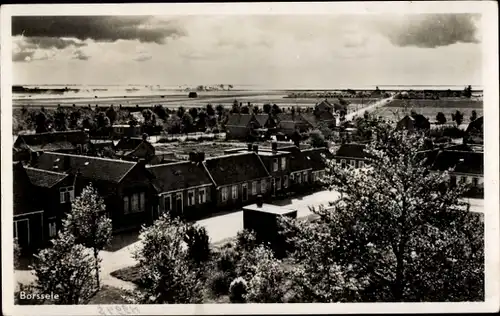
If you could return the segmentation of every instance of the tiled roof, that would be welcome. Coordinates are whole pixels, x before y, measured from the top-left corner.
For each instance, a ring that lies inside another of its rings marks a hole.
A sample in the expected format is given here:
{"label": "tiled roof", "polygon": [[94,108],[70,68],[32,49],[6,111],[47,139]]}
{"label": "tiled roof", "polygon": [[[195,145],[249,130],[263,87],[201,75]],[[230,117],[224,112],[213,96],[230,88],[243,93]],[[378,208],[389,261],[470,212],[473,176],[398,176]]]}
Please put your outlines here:
{"label": "tiled roof", "polygon": [[257,114],[255,115],[254,115],[256,119],[262,128],[263,127],[264,127],[269,119],[269,115],[267,114]]}
{"label": "tiled roof", "polygon": [[341,157],[358,158],[367,158],[369,155],[366,153],[364,151],[366,147],[364,144],[356,144],[352,143],[354,144],[342,144],[335,154],[335,156]]}
{"label": "tiled roof", "polygon": [[73,150],[77,147],[71,143],[67,141],[58,141],[56,142],[38,145],[28,145],[29,148],[33,151],[52,151],[69,150]]}
{"label": "tiled roof", "polygon": [[37,198],[35,189],[30,180],[22,164],[23,163],[13,163],[13,215],[20,215],[22,214],[40,210],[40,207],[36,205]]}
{"label": "tiled roof", "polygon": [[64,173],[57,172],[40,169],[28,167],[25,168],[27,174],[29,177],[32,184],[39,187],[51,188],[52,187],[67,177],[69,176]]}
{"label": "tiled roof", "polygon": [[120,140],[116,145],[116,148],[124,150],[124,149],[128,149],[131,150],[137,148],[143,141],[144,140],[140,137],[125,137],[121,139]]}
{"label": "tiled roof", "polygon": [[88,135],[83,131],[63,131],[59,132],[52,132],[33,134],[29,134],[19,135],[16,141],[15,146],[20,146],[21,144],[25,144],[29,146],[44,145],[51,143],[64,142],[68,142],[74,144],[85,144],[88,140]]}
{"label": "tiled roof", "polygon": [[122,160],[111,159],[94,157],[55,153],[48,152],[41,155],[35,167],[46,170],[53,170],[53,166],[57,166],[57,172],[66,172],[71,174],[75,174],[79,171],[84,178],[119,183],[124,176],[136,165],[136,163]]}
{"label": "tiled roof", "polygon": [[277,116],[278,121],[283,122],[283,121],[298,122],[306,122],[306,121],[302,115],[301,113],[293,113],[295,114],[289,113],[278,113]]}
{"label": "tiled roof", "polygon": [[298,147],[294,146],[290,146],[283,149],[291,153],[289,161],[290,172],[294,172],[308,169],[312,168],[304,152],[299,149]]}
{"label": "tiled roof", "polygon": [[326,168],[327,164],[326,165],[327,159],[333,159],[333,154],[326,148],[314,148],[312,149],[304,150],[302,151],[306,158],[309,164],[313,171],[322,170]]}
{"label": "tiled roof", "polygon": [[226,126],[232,126],[247,127],[250,122],[251,121],[253,116],[250,114],[230,114],[227,121]]}
{"label": "tiled roof", "polygon": [[484,118],[485,117],[481,116],[469,124],[466,130],[467,133],[473,132],[474,133],[483,133],[484,123]]}
{"label": "tiled roof", "polygon": [[454,167],[454,172],[461,173],[465,173],[483,175],[484,173],[484,169],[483,152],[453,151],[445,150],[438,153],[432,168],[435,170],[444,171]]}
{"label": "tiled roof", "polygon": [[248,181],[261,178],[270,177],[268,172],[258,155],[254,153],[237,153],[234,154],[207,159],[204,163],[216,185],[219,186]]}
{"label": "tiled roof", "polygon": [[202,163],[198,164],[191,162],[175,162],[177,163],[172,163],[149,166],[147,168],[154,178],[153,181],[154,186],[159,193],[171,191],[204,185],[213,184],[205,169]]}

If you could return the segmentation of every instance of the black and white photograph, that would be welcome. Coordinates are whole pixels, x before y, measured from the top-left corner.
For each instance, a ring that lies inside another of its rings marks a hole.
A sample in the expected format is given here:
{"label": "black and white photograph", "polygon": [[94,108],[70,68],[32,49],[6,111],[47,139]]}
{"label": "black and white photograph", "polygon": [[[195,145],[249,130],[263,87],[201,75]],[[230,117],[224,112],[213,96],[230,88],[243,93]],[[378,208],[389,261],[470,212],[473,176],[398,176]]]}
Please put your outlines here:
{"label": "black and white photograph", "polygon": [[459,311],[499,311],[498,96],[498,15],[496,2],[442,2],[264,3],[85,5],[26,5],[2,7],[2,287],[5,315],[86,315],[300,313]]}

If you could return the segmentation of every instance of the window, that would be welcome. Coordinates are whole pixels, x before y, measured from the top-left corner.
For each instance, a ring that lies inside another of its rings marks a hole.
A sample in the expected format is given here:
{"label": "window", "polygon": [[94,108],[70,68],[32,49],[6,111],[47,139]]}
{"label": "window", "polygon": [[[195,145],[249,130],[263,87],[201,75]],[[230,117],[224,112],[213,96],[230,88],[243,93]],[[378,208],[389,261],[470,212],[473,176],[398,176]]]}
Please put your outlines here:
{"label": "window", "polygon": [[282,157],[281,160],[281,169],[284,170],[286,169],[286,157]]}
{"label": "window", "polygon": [[308,173],[306,172],[303,173],[304,178],[304,182],[308,182]]}
{"label": "window", "polygon": [[472,182],[472,183],[474,187],[478,187],[479,183],[479,179],[477,177],[473,177]]}
{"label": "window", "polygon": [[290,180],[293,181],[294,179],[294,174],[291,174],[290,176]]}
{"label": "window", "polygon": [[49,237],[53,237],[56,236],[57,232],[57,228],[55,220],[55,217],[51,217],[50,219],[49,217]]}
{"label": "window", "polygon": [[139,210],[139,194],[135,193],[137,194],[133,194],[131,198],[131,212],[138,212]]}
{"label": "window", "polygon": [[227,201],[228,199],[228,189],[227,187],[223,187],[222,190],[221,194],[222,196],[222,201]]}
{"label": "window", "polygon": [[278,160],[276,157],[273,161],[273,170],[274,172],[278,171],[279,167],[278,169]]}
{"label": "window", "polygon": [[165,195],[164,198],[164,210],[167,211],[171,211],[172,209],[172,200],[171,195]]}
{"label": "window", "polygon": [[127,196],[126,195],[123,199],[123,204],[124,214],[126,214],[130,212],[129,207],[129,197]]}
{"label": "window", "polygon": [[140,194],[140,211],[143,212],[146,210],[145,203],[145,194],[146,193],[142,192]]}
{"label": "window", "polygon": [[257,193],[257,181],[253,181],[252,184],[252,195],[256,195]]}
{"label": "window", "polygon": [[288,187],[288,176],[285,175],[283,178],[283,187],[286,188]]}
{"label": "window", "polygon": [[233,185],[232,188],[232,199],[237,199],[238,197],[238,187],[237,185]]}
{"label": "window", "polygon": [[298,184],[302,183],[302,175],[303,174],[299,173],[297,174],[296,175],[296,179],[297,183],[300,183]]}
{"label": "window", "polygon": [[281,179],[282,178],[278,177],[275,179],[276,183],[275,181],[276,185],[276,189],[278,190],[281,190]]}
{"label": "window", "polygon": [[60,203],[65,203],[72,202],[74,199],[74,187],[61,187],[60,190]]}
{"label": "window", "polygon": [[261,193],[265,193],[267,189],[267,185],[266,180],[261,180]]}
{"label": "window", "polygon": [[341,167],[344,168],[346,167],[346,160],[345,159],[341,159]]}
{"label": "window", "polygon": [[195,205],[195,192],[194,190],[190,190],[189,192],[188,190],[188,200],[187,202],[188,206],[192,206]]}
{"label": "window", "polygon": [[206,202],[206,189],[204,188],[200,188],[198,194],[199,192],[199,204],[202,204]]}
{"label": "window", "polygon": [[350,160],[350,164],[352,167],[356,167],[356,161],[354,160]]}
{"label": "window", "polygon": [[360,161],[358,162],[359,168],[363,168],[364,166],[364,161]]}

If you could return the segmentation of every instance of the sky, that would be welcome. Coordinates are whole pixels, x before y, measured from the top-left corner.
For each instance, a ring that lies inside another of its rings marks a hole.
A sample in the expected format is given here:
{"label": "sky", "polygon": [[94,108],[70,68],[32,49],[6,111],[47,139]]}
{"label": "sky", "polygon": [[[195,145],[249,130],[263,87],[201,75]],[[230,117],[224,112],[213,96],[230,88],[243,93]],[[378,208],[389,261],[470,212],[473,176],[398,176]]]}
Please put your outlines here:
{"label": "sky", "polygon": [[481,25],[479,15],[464,14],[366,15],[293,15],[121,16],[18,16],[12,18],[13,64],[13,84],[120,84],[197,85],[222,84],[266,86],[270,88],[330,88],[342,86],[401,85],[481,85],[482,72]]}

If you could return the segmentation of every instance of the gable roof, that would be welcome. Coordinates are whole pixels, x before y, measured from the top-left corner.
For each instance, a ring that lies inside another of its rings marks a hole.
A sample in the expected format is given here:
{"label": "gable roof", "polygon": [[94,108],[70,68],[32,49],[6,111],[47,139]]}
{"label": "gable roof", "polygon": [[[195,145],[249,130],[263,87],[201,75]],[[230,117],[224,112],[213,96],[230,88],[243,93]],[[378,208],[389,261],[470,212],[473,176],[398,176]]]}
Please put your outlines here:
{"label": "gable roof", "polygon": [[283,113],[278,113],[276,117],[280,123],[285,121],[288,122],[303,122],[307,123],[307,120],[305,120],[301,113],[293,113],[295,114],[289,113],[285,113],[281,112]]}
{"label": "gable roof", "polygon": [[42,148],[48,144],[56,143],[59,144],[73,144],[85,144],[88,140],[88,135],[83,131],[74,130],[72,131],[67,131],[51,132],[32,134],[27,134],[19,135],[14,144],[15,147],[20,147],[24,145],[30,148],[34,146],[41,146]]}
{"label": "gable roof", "polygon": [[342,144],[335,154],[335,156],[339,157],[358,158],[358,159],[363,158],[367,158],[370,156],[364,151],[366,147],[366,145],[364,144],[360,144],[352,143],[350,144]]}
{"label": "gable roof", "polygon": [[270,118],[268,114],[254,114],[254,116],[257,121],[261,127],[264,127],[268,122],[268,121]]}
{"label": "gable roof", "polygon": [[26,172],[32,184],[39,187],[50,188],[54,186],[58,183],[67,178],[70,175],[63,173],[57,172],[40,169],[29,167],[25,167]]}
{"label": "gable roof", "polygon": [[224,156],[216,157],[205,160],[204,164],[216,186],[220,186],[263,178],[270,176],[262,161],[256,153],[250,153],[238,153]]}
{"label": "gable roof", "polygon": [[233,113],[228,116],[228,120],[226,124],[226,126],[227,126],[249,127],[248,126],[253,117],[253,115],[251,114],[247,114]]}
{"label": "gable roof", "polygon": [[131,150],[137,148],[143,141],[142,137],[123,137],[125,138],[121,138],[115,146],[118,149],[127,149]]}
{"label": "gable roof", "polygon": [[40,156],[36,165],[37,168],[47,170],[52,170],[56,165],[59,172],[66,172],[72,174],[80,173],[82,177],[89,179],[106,181],[115,183],[119,183],[123,178],[136,164],[135,162],[95,157],[47,152]]}
{"label": "gable roof", "polygon": [[31,182],[21,162],[17,163],[13,163],[13,215],[20,215],[31,212],[40,210],[41,206],[37,206],[36,199],[36,193],[35,188]]}
{"label": "gable roof", "polygon": [[195,163],[188,161],[186,162],[179,162],[149,166],[146,168],[154,177],[152,181],[155,188],[159,193],[172,191],[204,185],[212,184],[212,182],[206,171],[202,163]]}
{"label": "gable roof", "polygon": [[327,159],[333,159],[333,154],[326,148],[313,148],[311,149],[303,150],[303,154],[305,155],[306,159],[308,162],[313,171],[322,170],[326,168],[327,166]]}
{"label": "gable roof", "polygon": [[291,153],[289,161],[290,172],[294,172],[308,169],[312,168],[304,152],[294,145],[290,145],[292,146],[285,147],[282,149]]}
{"label": "gable roof", "polygon": [[432,167],[433,171],[434,170],[444,171],[454,167],[454,172],[461,173],[467,173],[471,174],[484,175],[484,166],[483,153],[481,152],[457,151],[445,150],[438,153],[436,158]]}
{"label": "gable roof", "polygon": [[484,123],[484,117],[482,116],[475,120],[469,123],[469,124],[466,130],[467,133],[483,133]]}

